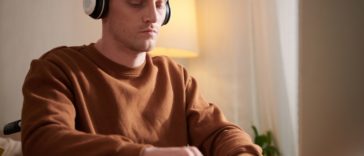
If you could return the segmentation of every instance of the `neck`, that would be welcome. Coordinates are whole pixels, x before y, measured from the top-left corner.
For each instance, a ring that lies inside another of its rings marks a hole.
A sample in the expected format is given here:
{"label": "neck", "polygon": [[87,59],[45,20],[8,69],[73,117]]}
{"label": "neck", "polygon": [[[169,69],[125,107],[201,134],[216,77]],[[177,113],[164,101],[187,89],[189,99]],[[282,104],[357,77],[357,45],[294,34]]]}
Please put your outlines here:
{"label": "neck", "polygon": [[131,68],[135,68],[140,66],[145,62],[146,56],[146,52],[136,52],[126,48],[120,47],[117,46],[117,43],[112,43],[114,42],[107,41],[104,39],[100,39],[100,40],[96,42],[95,46],[98,51],[106,57],[111,60],[117,63]]}

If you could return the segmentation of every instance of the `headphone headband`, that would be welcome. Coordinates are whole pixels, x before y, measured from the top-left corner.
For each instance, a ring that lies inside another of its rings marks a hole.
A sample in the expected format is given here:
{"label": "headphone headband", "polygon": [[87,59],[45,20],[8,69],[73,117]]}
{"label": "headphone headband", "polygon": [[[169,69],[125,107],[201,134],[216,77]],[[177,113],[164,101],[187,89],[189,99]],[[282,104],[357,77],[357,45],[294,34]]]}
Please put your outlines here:
{"label": "headphone headband", "polygon": [[[94,19],[99,19],[105,17],[108,11],[109,1],[110,0],[83,0],[83,4],[84,12],[88,15]],[[169,3],[169,0],[167,0],[166,3],[166,15],[162,25],[164,25],[168,23],[171,15],[171,11]]]}

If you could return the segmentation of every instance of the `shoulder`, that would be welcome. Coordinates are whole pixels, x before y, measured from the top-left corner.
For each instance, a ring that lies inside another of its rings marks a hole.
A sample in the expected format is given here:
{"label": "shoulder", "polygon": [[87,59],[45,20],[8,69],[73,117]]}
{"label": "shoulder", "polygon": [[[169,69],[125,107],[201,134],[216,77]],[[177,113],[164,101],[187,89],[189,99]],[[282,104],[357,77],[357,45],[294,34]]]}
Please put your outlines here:
{"label": "shoulder", "polygon": [[191,78],[189,74],[188,75],[188,70],[182,65],[171,58],[166,56],[155,56],[151,58],[153,65],[158,68],[158,73],[166,73],[170,78],[181,79],[186,83]]}
{"label": "shoulder", "polygon": [[155,67],[156,65],[159,69],[161,68],[165,68],[169,70],[176,70],[180,72],[184,72],[186,71],[185,67],[184,67],[180,64],[178,63],[174,60],[169,57],[165,56],[155,56],[151,57],[152,62]]}
{"label": "shoulder", "polygon": [[70,73],[77,70],[78,68],[79,70],[81,66],[85,66],[82,64],[89,65],[84,60],[88,60],[81,54],[84,46],[75,46],[73,47],[61,46],[52,49],[43,54],[40,58],[31,61],[29,73],[45,72],[50,74],[53,73],[61,74]]}
{"label": "shoulder", "polygon": [[94,62],[92,61],[88,55],[88,54],[90,50],[90,46],[82,45],[84,46],[62,46],[54,48],[50,50],[45,53],[39,58],[32,61],[33,62],[42,62],[46,64],[52,65],[64,70],[78,70],[82,68],[83,69],[82,67],[86,67],[93,66]]}
{"label": "shoulder", "polygon": [[53,60],[69,58],[73,58],[78,56],[83,49],[85,49],[86,46],[60,46],[55,48],[54,48],[50,50],[44,54],[38,59],[41,60]]}
{"label": "shoulder", "polygon": [[157,63],[170,64],[179,64],[177,63],[173,60],[170,58],[166,56],[151,56],[151,57],[153,61],[153,63]]}

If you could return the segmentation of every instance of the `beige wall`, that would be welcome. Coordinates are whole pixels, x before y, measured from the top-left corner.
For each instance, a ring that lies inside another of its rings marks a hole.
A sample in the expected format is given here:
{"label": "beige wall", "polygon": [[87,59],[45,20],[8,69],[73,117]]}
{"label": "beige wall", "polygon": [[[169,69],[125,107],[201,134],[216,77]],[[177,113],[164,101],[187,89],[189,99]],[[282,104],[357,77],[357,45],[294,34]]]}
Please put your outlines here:
{"label": "beige wall", "polygon": [[245,22],[250,20],[251,10],[249,1],[233,0],[226,1],[216,0],[196,0],[197,9],[200,50],[200,54],[198,58],[190,59],[189,64],[189,72],[198,80],[200,87],[202,93],[208,101],[218,105],[224,111],[227,118],[231,121],[241,126],[251,133],[251,124],[254,123],[253,102],[252,82],[253,82],[251,71],[252,67],[251,62],[251,31],[251,24]]}
{"label": "beige wall", "polygon": [[299,99],[300,121],[299,127],[300,135],[300,156],[362,156],[364,153],[364,63],[364,1],[360,0],[302,0],[300,6],[301,11],[300,20],[300,95]]}
{"label": "beige wall", "polygon": [[15,120],[20,119],[20,115],[23,98],[21,92],[21,87],[31,61],[50,49],[62,45],[77,45],[86,44],[96,40],[101,33],[94,30],[100,30],[100,24],[84,15],[82,8],[82,1],[68,0],[38,0],[34,1],[14,0],[0,0],[0,74],[0,127],[2,128],[4,124]]}

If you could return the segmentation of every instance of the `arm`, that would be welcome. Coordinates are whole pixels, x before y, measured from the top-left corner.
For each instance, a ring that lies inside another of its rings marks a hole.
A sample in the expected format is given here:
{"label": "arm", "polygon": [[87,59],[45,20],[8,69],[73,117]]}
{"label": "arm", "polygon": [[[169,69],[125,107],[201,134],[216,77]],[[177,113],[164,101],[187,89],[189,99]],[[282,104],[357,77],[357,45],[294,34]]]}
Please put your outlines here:
{"label": "arm", "polygon": [[222,155],[235,156],[240,154],[244,156],[247,155],[261,156],[261,148],[253,143],[249,135],[237,126],[227,121],[219,108],[212,104],[206,102],[199,93],[197,83],[193,78],[189,78],[186,91],[187,97],[187,110],[189,130],[190,139],[193,145],[199,147],[202,152],[206,155]]}
{"label": "arm", "polygon": [[255,156],[253,154],[249,154],[245,153],[246,154],[240,154],[237,156]]}
{"label": "arm", "polygon": [[142,152],[141,156],[178,156],[202,156],[202,155],[199,150],[195,147],[190,146],[188,147],[170,147],[160,148],[152,147],[144,148],[146,149]]}
{"label": "arm", "polygon": [[71,89],[72,85],[67,77],[59,67],[51,62],[42,60],[32,61],[31,68],[25,80],[23,87],[24,101],[22,113],[22,135],[23,151],[24,155],[60,155],[65,156],[82,155],[86,155],[90,156],[95,155],[138,155],[146,145],[137,144],[125,137],[118,135],[103,135],[92,133],[87,133],[76,130],[75,121],[77,119],[76,110],[74,104],[73,93]]}

